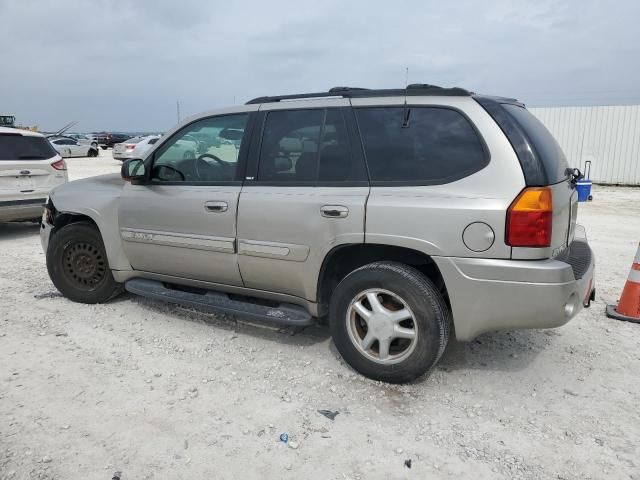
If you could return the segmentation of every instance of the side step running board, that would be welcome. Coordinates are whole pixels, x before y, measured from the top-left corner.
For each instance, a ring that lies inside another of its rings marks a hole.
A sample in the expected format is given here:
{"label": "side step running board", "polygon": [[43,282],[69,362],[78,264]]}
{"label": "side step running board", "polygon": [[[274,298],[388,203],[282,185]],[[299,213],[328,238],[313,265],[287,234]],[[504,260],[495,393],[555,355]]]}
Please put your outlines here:
{"label": "side step running board", "polygon": [[145,279],[135,278],[125,282],[125,289],[131,293],[150,298],[215,312],[235,314],[257,320],[281,325],[294,326],[308,326],[315,323],[314,319],[302,306],[286,303],[281,303],[276,307],[268,306],[232,298],[226,293],[209,290],[202,294],[168,288],[161,282]]}

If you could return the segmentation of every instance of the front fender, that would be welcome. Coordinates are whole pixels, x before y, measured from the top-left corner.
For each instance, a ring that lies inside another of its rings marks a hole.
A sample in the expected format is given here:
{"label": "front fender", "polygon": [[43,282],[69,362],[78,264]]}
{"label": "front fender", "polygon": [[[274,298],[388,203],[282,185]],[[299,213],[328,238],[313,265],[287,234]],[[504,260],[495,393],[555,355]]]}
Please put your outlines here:
{"label": "front fender", "polygon": [[131,266],[124,252],[119,232],[118,208],[124,182],[118,174],[109,174],[71,182],[54,189],[50,195],[50,199],[59,214],[81,215],[90,218],[97,226],[101,234],[104,243],[109,265],[112,270],[131,270]]}

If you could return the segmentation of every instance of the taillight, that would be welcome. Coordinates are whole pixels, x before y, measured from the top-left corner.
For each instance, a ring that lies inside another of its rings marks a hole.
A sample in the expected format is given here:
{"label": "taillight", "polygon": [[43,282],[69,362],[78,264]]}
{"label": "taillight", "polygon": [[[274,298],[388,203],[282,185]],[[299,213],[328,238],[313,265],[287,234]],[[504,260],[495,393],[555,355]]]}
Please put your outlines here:
{"label": "taillight", "polygon": [[67,169],[66,163],[65,163],[64,159],[61,159],[57,161],[52,163],[51,165],[54,169],[62,171]]}
{"label": "taillight", "polygon": [[125,148],[128,149],[134,149],[136,145],[134,144],[125,144]]}
{"label": "taillight", "polygon": [[512,203],[507,211],[506,234],[506,244],[515,247],[549,247],[551,244],[553,208],[552,193],[550,187],[532,187],[524,189]]}

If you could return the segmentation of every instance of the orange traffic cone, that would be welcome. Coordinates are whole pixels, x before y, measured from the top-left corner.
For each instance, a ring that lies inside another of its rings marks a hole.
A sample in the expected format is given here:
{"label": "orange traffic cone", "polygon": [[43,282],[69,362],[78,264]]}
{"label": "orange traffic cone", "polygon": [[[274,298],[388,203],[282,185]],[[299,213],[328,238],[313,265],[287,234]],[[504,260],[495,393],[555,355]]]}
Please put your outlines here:
{"label": "orange traffic cone", "polygon": [[608,305],[606,309],[607,316],[616,319],[640,323],[640,245],[639,245],[630,273],[617,306],[612,305]]}

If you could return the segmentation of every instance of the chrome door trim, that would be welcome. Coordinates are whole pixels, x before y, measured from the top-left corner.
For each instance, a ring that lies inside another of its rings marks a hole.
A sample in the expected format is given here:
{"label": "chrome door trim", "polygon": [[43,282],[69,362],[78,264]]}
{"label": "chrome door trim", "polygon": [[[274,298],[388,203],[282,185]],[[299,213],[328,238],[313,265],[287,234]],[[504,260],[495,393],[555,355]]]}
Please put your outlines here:
{"label": "chrome door trim", "polygon": [[250,240],[242,239],[238,241],[238,254],[243,255],[260,257],[273,258],[292,261],[303,262],[307,259],[310,250],[308,246],[302,245]]}
{"label": "chrome door trim", "polygon": [[121,230],[121,238],[125,241],[150,244],[180,247],[200,250],[215,251],[227,253],[235,253],[235,239],[231,238],[188,234],[183,234],[175,232],[169,232],[150,230],[123,228]]}

